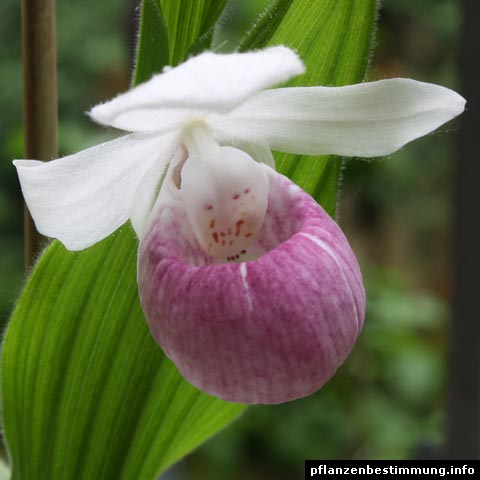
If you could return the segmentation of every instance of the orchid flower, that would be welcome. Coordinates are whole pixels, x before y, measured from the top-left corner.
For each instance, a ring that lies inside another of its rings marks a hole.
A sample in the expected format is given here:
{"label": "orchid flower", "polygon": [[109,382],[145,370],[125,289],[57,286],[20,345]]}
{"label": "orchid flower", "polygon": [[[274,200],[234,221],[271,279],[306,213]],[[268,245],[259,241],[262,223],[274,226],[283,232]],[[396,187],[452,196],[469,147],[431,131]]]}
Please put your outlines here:
{"label": "orchid flower", "polygon": [[310,196],[275,170],[272,150],[311,155],[329,154],[369,157],[388,155],[416,138],[425,135],[463,111],[465,100],[450,89],[406,79],[393,79],[342,87],[308,87],[265,89],[304,72],[304,66],[293,50],[279,46],[255,52],[227,54],[203,53],[92,109],[89,115],[99,123],[132,132],[114,140],[48,163],[30,160],[15,160],[25,198],[40,233],[58,239],[70,250],[82,250],[105,238],[129,219],[139,239],[138,274],[139,295],[152,335],[188,381],[206,392],[230,401],[253,403],[280,403],[310,394],[323,386],[349,354],[362,328],[365,311],[365,293],[357,260],[340,228]]}

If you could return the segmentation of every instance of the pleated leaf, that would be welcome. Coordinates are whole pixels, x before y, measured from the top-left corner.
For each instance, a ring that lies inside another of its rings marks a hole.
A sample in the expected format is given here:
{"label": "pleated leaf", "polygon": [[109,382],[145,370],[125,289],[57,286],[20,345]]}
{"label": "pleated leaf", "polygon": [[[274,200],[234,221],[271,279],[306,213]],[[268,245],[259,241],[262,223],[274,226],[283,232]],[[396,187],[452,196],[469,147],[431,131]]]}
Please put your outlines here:
{"label": "pleated leaf", "polygon": [[153,74],[161,72],[164,66],[169,64],[169,41],[166,27],[162,12],[156,0],[143,0],[141,6],[141,12],[136,57],[136,66],[133,81],[134,85],[147,81]]}
{"label": "pleated leaf", "polygon": [[92,248],[80,253],[67,252],[59,242],[54,242],[41,257],[14,312],[3,346],[2,380],[4,408],[4,428],[13,461],[15,479],[152,479],[161,471],[225,425],[241,412],[243,406],[226,403],[202,393],[183,380],[172,363],[165,357],[149,333],[139,303],[135,284],[137,243],[129,228],[124,227],[121,231]]}
{"label": "pleated leaf", "polygon": [[[284,44],[297,50],[307,67],[306,74],[292,80],[287,86],[340,86],[362,82],[364,78],[371,49],[377,5],[377,0],[279,0],[272,3],[243,41],[241,47],[242,51],[278,44]],[[282,153],[275,153],[277,170],[288,176],[313,196],[331,215],[335,214],[337,199],[337,191],[341,173],[342,163],[341,159],[330,156],[315,157]]]}
{"label": "pleated leaf", "polygon": [[172,41],[169,42],[170,65],[174,66],[184,61],[197,42],[201,41],[204,36],[208,36],[212,31],[216,21],[225,7],[227,0],[154,0],[162,12],[168,36]]}
{"label": "pleated leaf", "polygon": [[142,83],[150,78],[152,74],[161,72],[165,65],[175,66],[182,62],[192,53],[198,51],[200,45],[209,48],[209,42],[215,24],[225,7],[227,0],[143,0],[142,5],[140,24],[140,33],[137,45],[137,62],[134,74],[134,84]]}
{"label": "pleated leaf", "polygon": [[[165,356],[150,335],[139,303],[136,282],[136,259],[138,243],[131,229],[126,226],[111,237],[89,249],[78,253],[67,252],[58,242],[54,242],[41,257],[14,311],[3,342],[2,359],[2,376],[4,431],[11,457],[13,479],[62,479],[154,479],[158,474],[238,416],[245,406],[225,402],[202,393],[183,380],[175,367]],[[193,14],[178,16],[179,25],[177,31],[167,31],[161,11],[152,0],[143,0],[135,83],[145,80],[171,62],[165,43],[177,44],[177,36],[188,30],[202,34],[221,12],[220,2],[196,2],[195,15],[201,13],[201,27]]]}
{"label": "pleated leaf", "polygon": [[[126,226],[109,238],[86,251],[75,253],[67,251],[55,241],[41,257],[17,305],[4,338],[1,375],[3,399],[4,431],[13,464],[12,478],[19,480],[98,479],[153,480],[163,470],[234,419],[244,409],[242,405],[229,404],[203,394],[184,381],[150,336],[140,308],[136,286],[136,241],[130,227]],[[259,21],[243,44],[243,50],[281,43],[296,48],[308,66],[308,73],[300,79],[302,84],[342,85],[362,80],[367,62],[376,6],[374,0],[279,0]],[[166,0],[144,0],[142,6],[141,31],[138,45],[135,83],[146,80],[166,64],[177,64],[203,44],[224,6],[224,1],[207,0],[170,2]],[[333,214],[340,168],[338,159],[277,155],[278,168],[313,193]]]}

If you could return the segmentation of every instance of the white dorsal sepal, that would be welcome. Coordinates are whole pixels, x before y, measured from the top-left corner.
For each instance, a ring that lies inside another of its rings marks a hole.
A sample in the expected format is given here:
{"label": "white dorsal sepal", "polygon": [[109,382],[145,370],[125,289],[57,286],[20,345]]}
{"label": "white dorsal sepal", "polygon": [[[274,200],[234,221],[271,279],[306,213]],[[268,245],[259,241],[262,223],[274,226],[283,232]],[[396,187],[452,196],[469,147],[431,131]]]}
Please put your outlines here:
{"label": "white dorsal sepal", "polygon": [[181,172],[181,193],[188,220],[198,241],[206,252],[213,257],[225,259],[226,261],[241,260],[257,236],[262,226],[267,209],[268,181],[265,169],[244,152],[231,146],[219,147],[203,126],[197,126],[185,134],[185,143],[189,152],[189,156]]}

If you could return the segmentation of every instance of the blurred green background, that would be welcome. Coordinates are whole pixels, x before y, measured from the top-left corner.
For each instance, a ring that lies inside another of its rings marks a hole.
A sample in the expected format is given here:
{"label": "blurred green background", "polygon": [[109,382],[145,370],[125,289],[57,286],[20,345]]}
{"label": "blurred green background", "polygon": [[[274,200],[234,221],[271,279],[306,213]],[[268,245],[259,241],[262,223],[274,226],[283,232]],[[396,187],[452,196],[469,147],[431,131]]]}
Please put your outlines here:
{"label": "blurred green background", "polygon": [[[445,435],[447,322],[450,314],[451,288],[450,253],[451,229],[451,177],[454,154],[456,123],[452,123],[382,161],[347,160],[338,210],[339,220],[359,258],[366,283],[368,302],[366,327],[354,351],[333,380],[313,396],[284,405],[251,407],[244,416],[164,476],[176,480],[302,479],[304,458],[401,459],[427,455],[443,444]],[[57,0],[60,148],[62,156],[92,145],[116,134],[93,125],[83,113],[96,103],[128,88],[137,14],[134,0],[82,0]],[[378,24],[376,45],[368,79],[404,76],[457,88],[456,53],[461,20],[458,0],[384,0]],[[11,158],[22,158],[22,89],[20,11],[19,0],[2,0],[0,7],[0,156],[0,316],[5,323],[23,283],[22,200]],[[231,0],[215,38],[216,49],[231,52],[255,17],[266,6],[267,0]]]}

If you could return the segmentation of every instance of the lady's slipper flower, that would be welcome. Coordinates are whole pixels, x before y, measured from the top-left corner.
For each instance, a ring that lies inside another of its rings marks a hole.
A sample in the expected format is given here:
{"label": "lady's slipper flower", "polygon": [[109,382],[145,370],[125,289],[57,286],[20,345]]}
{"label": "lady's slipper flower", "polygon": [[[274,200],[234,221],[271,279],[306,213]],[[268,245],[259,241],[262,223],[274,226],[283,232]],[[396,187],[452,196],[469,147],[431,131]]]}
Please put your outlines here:
{"label": "lady's slipper flower", "polygon": [[363,325],[365,297],[361,275],[353,252],[338,226],[311,197],[275,170],[271,149],[310,155],[327,154],[370,157],[387,155],[419,136],[425,135],[463,111],[465,100],[447,88],[406,79],[394,79],[337,88],[317,87],[264,89],[304,72],[304,66],[296,54],[281,45],[261,51],[226,55],[204,53],[91,110],[90,116],[100,123],[134,133],[49,163],[15,160],[26,202],[41,234],[60,239],[69,250],[82,250],[101,240],[130,219],[139,238],[138,279],[140,298],[153,336],[187,380],[207,392],[228,400],[252,403],[278,403],[307,395],[322,387],[348,355]]}

